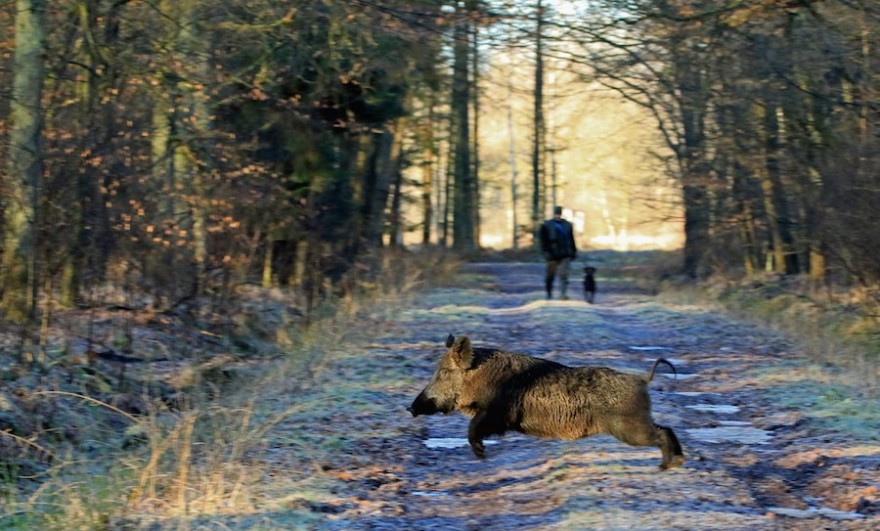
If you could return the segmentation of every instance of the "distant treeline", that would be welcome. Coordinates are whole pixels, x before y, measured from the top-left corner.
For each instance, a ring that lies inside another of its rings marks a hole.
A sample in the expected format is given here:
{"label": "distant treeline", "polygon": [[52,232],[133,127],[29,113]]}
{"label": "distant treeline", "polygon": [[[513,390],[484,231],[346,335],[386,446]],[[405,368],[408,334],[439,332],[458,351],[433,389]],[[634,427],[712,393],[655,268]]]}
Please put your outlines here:
{"label": "distant treeline", "polygon": [[[787,0],[666,2],[657,0],[571,2],[568,11],[543,0],[524,2],[397,0],[158,0],[154,2],[107,0],[20,0],[0,6],[0,131],[5,164],[2,170],[2,303],[4,318],[33,323],[45,299],[69,306],[87,302],[105,284],[148,295],[165,307],[248,280],[300,289],[311,302],[380,266],[369,259],[381,247],[399,245],[405,230],[420,229],[422,241],[467,253],[477,250],[479,239],[479,74],[486,50],[512,45],[533,49],[535,60],[535,147],[529,187],[533,222],[546,208],[542,78],[544,56],[563,62],[587,82],[603,84],[651,110],[674,156],[662,159],[663,169],[681,185],[686,243],[682,273],[698,279],[717,271],[807,273],[818,283],[831,278],[874,286],[880,274],[880,145],[878,137],[880,7],[869,1]],[[420,205],[418,227],[405,227],[401,212],[405,204]]]}

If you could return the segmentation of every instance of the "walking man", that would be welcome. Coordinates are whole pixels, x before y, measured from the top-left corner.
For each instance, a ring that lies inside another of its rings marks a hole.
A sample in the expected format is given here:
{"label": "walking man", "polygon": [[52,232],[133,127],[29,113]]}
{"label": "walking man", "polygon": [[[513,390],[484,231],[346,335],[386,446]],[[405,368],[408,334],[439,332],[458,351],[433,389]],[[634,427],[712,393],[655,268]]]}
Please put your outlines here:
{"label": "walking man", "polygon": [[567,292],[568,277],[570,262],[577,256],[572,223],[562,218],[562,206],[554,206],[554,217],[544,222],[540,229],[540,241],[543,254],[546,262],[545,286],[548,299],[552,298],[552,294],[554,279],[558,275],[560,282],[560,298],[564,300],[568,299]]}

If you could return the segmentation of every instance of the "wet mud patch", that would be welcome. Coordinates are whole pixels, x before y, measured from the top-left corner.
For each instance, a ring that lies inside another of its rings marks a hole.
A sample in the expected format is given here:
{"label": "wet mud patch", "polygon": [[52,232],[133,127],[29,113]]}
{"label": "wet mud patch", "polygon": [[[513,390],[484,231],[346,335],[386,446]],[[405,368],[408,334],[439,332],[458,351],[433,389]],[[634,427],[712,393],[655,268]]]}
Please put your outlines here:
{"label": "wet mud patch", "polygon": [[773,435],[768,431],[752,427],[748,422],[730,421],[719,421],[718,426],[706,428],[695,428],[685,429],[691,439],[705,443],[720,444],[761,445],[770,444]]}
{"label": "wet mud patch", "polygon": [[[430,449],[445,449],[470,448],[467,438],[449,437],[433,437],[424,440],[423,442],[426,447]],[[498,444],[498,440],[485,440],[484,443],[487,446]]]}
{"label": "wet mud patch", "polygon": [[711,412],[716,413],[731,414],[739,412],[741,408],[739,406],[723,404],[698,404],[694,405],[688,405],[684,407],[698,411]]}

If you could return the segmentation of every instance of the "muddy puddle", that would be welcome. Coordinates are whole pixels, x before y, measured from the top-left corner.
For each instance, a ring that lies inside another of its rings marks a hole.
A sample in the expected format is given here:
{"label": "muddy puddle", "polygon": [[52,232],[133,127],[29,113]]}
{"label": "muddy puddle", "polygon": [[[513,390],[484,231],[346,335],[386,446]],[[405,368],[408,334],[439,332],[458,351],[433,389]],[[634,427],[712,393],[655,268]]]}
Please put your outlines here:
{"label": "muddy puddle", "polygon": [[690,428],[685,430],[690,438],[704,443],[723,444],[765,445],[770,443],[772,439],[772,435],[769,431],[753,427],[748,422],[736,421],[719,421],[718,426],[706,428]]}
{"label": "muddy puddle", "polygon": [[666,373],[660,373],[655,375],[655,379],[657,376],[661,377],[674,380],[686,380],[698,377],[699,375],[695,373],[680,373],[676,374]]}
{"label": "muddy puddle", "polygon": [[[470,444],[466,438],[448,437],[433,437],[422,441],[425,446],[430,449],[441,449],[470,448]],[[486,446],[499,444],[500,441],[488,439],[483,442]]]}
{"label": "muddy puddle", "polygon": [[812,519],[818,517],[822,517],[837,521],[850,520],[857,520],[864,519],[866,516],[859,513],[848,511],[841,511],[824,507],[810,507],[806,509],[799,509],[780,507],[771,507],[767,510],[777,515],[790,517],[796,519]]}
{"label": "muddy puddle", "polygon": [[739,412],[741,408],[733,405],[717,404],[698,404],[694,405],[687,405],[684,407],[698,411],[726,414],[733,414]]}

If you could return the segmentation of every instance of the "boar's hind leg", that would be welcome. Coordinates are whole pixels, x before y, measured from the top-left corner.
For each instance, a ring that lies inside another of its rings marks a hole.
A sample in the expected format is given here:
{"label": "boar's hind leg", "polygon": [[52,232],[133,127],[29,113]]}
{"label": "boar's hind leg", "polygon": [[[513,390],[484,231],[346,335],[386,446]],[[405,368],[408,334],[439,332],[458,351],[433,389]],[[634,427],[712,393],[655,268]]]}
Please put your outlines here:
{"label": "boar's hind leg", "polygon": [[655,425],[655,428],[659,436],[663,460],[660,466],[660,470],[664,470],[681,466],[685,460],[681,446],[672,429],[663,426]]}
{"label": "boar's hind leg", "polygon": [[657,425],[652,422],[626,422],[611,429],[611,434],[621,441],[634,446],[656,446],[660,448],[662,453],[662,461],[659,467],[662,471],[679,466],[684,463],[684,458],[680,444],[673,431],[669,428]]}
{"label": "boar's hind leg", "polygon": [[474,454],[479,458],[485,458],[485,447],[482,440],[491,435],[501,435],[506,431],[503,426],[493,419],[496,418],[485,410],[478,413],[471,421],[468,428],[468,440]]}

